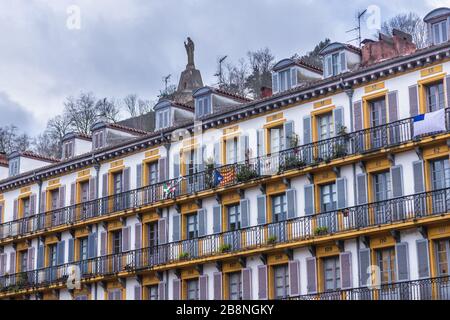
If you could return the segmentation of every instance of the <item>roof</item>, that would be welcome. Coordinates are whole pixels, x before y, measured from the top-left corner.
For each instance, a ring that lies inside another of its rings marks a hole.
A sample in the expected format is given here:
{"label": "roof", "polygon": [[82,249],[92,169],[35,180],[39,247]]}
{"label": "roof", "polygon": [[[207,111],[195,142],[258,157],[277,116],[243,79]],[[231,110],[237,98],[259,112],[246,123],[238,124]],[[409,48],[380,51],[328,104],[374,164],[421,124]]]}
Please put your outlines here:
{"label": "roof", "polygon": [[427,23],[435,21],[447,16],[450,16],[450,8],[446,7],[442,7],[433,10],[424,17],[424,22]]}
{"label": "roof", "polygon": [[126,126],[122,124],[116,123],[108,123],[103,121],[95,123],[92,127],[90,131],[94,131],[104,127],[126,132],[130,133],[134,135],[144,135],[148,134],[148,132],[143,130]]}
{"label": "roof", "polygon": [[8,157],[8,159],[14,158],[19,156],[33,159],[46,162],[56,163],[60,162],[60,160],[50,157],[36,154],[30,151],[24,151],[22,152],[15,152],[11,153]]}
{"label": "roof", "polygon": [[183,103],[172,100],[166,99],[162,99],[155,105],[154,110],[156,110],[160,109],[160,105],[162,107],[172,106],[189,111],[194,112],[194,107]]}
{"label": "roof", "polygon": [[63,141],[74,138],[83,139],[83,140],[92,141],[92,137],[90,135],[82,133],[74,132],[70,132],[66,134],[65,134],[62,140]]}
{"label": "roof", "polygon": [[361,49],[350,44],[347,44],[336,42],[328,44],[326,47],[324,47],[319,53],[319,55],[323,56],[341,49],[346,49],[355,53],[361,55]]}
{"label": "roof", "polygon": [[213,87],[209,86],[205,86],[196,90],[193,93],[194,98],[198,92],[203,91],[205,91],[200,94],[203,94],[210,91],[216,94],[228,97],[233,99],[234,100],[238,100],[242,102],[249,102],[254,101],[251,99],[235,93],[232,93],[223,89]]}
{"label": "roof", "polygon": [[273,71],[277,71],[285,68],[292,65],[296,65],[310,70],[314,72],[322,74],[323,72],[322,68],[318,67],[307,62],[300,58],[292,59],[293,58],[288,58],[280,61],[272,68]]}

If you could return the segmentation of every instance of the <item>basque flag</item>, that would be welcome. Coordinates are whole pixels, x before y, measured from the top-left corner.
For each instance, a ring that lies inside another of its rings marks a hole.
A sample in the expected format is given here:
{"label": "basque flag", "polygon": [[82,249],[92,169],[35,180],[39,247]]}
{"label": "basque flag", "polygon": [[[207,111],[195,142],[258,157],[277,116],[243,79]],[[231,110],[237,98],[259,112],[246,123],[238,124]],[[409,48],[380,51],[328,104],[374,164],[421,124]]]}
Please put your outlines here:
{"label": "basque flag", "polygon": [[440,132],[442,131],[446,131],[445,109],[441,109],[434,112],[418,115],[413,118],[414,132],[414,137],[417,137],[423,135]]}

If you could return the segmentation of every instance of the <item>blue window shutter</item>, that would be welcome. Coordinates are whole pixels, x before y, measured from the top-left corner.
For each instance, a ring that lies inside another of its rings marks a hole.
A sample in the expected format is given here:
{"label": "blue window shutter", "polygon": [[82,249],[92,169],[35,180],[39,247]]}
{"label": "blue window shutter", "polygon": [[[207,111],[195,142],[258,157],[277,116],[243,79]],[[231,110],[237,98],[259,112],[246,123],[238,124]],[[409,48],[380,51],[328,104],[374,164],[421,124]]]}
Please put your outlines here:
{"label": "blue window shutter", "polygon": [[35,249],[34,247],[30,247],[28,250],[28,257],[27,266],[27,270],[30,271],[35,269],[34,265],[35,257]]}
{"label": "blue window shutter", "polygon": [[143,168],[142,164],[137,164],[136,167],[136,188],[138,189],[142,187],[142,168]]}
{"label": "blue window shutter", "polygon": [[337,209],[342,209],[347,207],[347,182],[345,177],[341,178],[336,179],[337,192]]}
{"label": "blue window shutter", "polygon": [[250,226],[250,201],[247,199],[243,199],[241,200],[240,201],[241,221],[241,226],[242,228],[246,228]]}
{"label": "blue window shutter", "polygon": [[344,108],[342,107],[337,107],[333,112],[334,122],[335,132],[335,136],[338,136],[341,130],[345,125],[344,124]]}
{"label": "blue window shutter", "polygon": [[63,185],[59,188],[59,208],[64,208],[65,206],[66,191],[66,187],[67,186]]}
{"label": "blue window shutter", "polygon": [[298,260],[294,260],[289,262],[288,266],[289,270],[289,285],[290,295],[291,297],[300,295],[300,261]]}
{"label": "blue window shutter", "polygon": [[346,55],[345,51],[342,51],[340,54],[340,72],[342,73],[347,71],[347,68]]}
{"label": "blue window shutter", "polygon": [[158,284],[158,299],[161,300],[167,300],[166,287],[166,282],[164,281],[160,281]]}
{"label": "blue window shutter", "polygon": [[403,176],[402,167],[400,164],[399,166],[395,166],[391,168],[392,193],[394,198],[403,196]]}
{"label": "blue window shutter", "polygon": [[75,204],[76,200],[76,183],[72,183],[70,187],[70,204],[71,206]]}
{"label": "blue window shutter", "polygon": [[429,278],[430,276],[430,267],[429,252],[428,247],[429,243],[427,239],[418,239],[420,240],[416,240],[418,266],[418,269],[419,279]]}
{"label": "blue window shutter", "polygon": [[179,279],[173,279],[173,283],[172,281],[173,287],[173,291],[172,300],[181,300],[181,280]]}
{"label": "blue window shutter", "polygon": [[75,239],[71,238],[69,239],[68,240],[68,262],[71,263],[74,261],[74,245]]}
{"label": "blue window shutter", "polygon": [[341,289],[349,289],[353,287],[352,276],[352,257],[351,252],[344,252],[340,254],[340,261],[341,283]]}
{"label": "blue window shutter", "polygon": [[417,162],[413,162],[413,170],[414,186],[414,190],[415,194],[425,192],[424,172],[423,167],[424,169],[424,162],[422,161],[415,161]]}
{"label": "blue window shutter", "polygon": [[238,161],[242,162],[246,160],[248,160],[249,156],[248,152],[249,148],[249,139],[248,135],[241,135],[239,139],[239,156]]}
{"label": "blue window shutter", "polygon": [[284,125],[284,130],[285,138],[284,149],[290,149],[296,147],[294,144],[294,134],[295,136],[294,127],[294,121],[287,121]]}
{"label": "blue window shutter", "polygon": [[447,76],[445,81],[446,85],[447,101],[447,107],[450,107],[450,76]]}
{"label": "blue window shutter", "polygon": [[97,232],[96,234],[95,232],[88,235],[88,257],[89,259],[93,258],[97,256]]}
{"label": "blue window shutter", "polygon": [[397,273],[398,281],[408,281],[409,279],[409,258],[408,243],[404,242],[405,243],[400,243],[396,244],[396,253]]}
{"label": "blue window shutter", "polygon": [[[36,194],[32,194],[30,197],[30,214],[33,215],[36,213]],[[2,211],[0,207],[0,215]]]}
{"label": "blue window shutter", "polygon": [[274,94],[278,92],[279,88],[278,83],[278,74],[274,72],[272,75],[272,84],[273,92]]}
{"label": "blue window shutter", "polygon": [[13,202],[13,219],[14,221],[18,219],[18,201],[16,198]]}
{"label": "blue window shutter", "polygon": [[163,157],[165,158],[160,158],[158,161],[159,180],[159,182],[163,182],[163,181],[167,180],[166,167],[167,162],[167,158]]}
{"label": "blue window shutter", "polygon": [[124,191],[129,191],[131,189],[130,184],[130,168],[128,167],[124,169],[123,174],[123,183]]}
{"label": "blue window shutter", "polygon": [[257,197],[257,221],[258,225],[261,225],[266,224],[266,195],[260,195],[258,196]]}
{"label": "blue window shutter", "polygon": [[263,129],[258,129],[257,132],[257,156],[260,157],[264,156],[265,154],[265,130]]}
{"label": "blue window shutter", "polygon": [[204,300],[208,300],[208,275],[206,274],[199,276],[199,300],[206,301]]}
{"label": "blue window shutter", "polygon": [[167,222],[167,218],[162,218],[158,220],[158,244],[163,244],[167,243],[167,226],[166,228]]}
{"label": "blue window shutter", "polygon": [[59,241],[61,242],[57,243],[57,264],[59,265],[63,265],[65,260],[65,241]]}
{"label": "blue window shutter", "polygon": [[371,265],[370,250],[369,248],[365,248],[360,250],[359,251],[359,270],[360,286],[363,287],[367,287],[371,282],[370,275],[371,273],[369,269]]}
{"label": "blue window shutter", "polygon": [[198,236],[200,237],[205,236],[207,233],[207,223],[206,218],[207,220],[206,210],[204,209],[199,209],[197,214],[198,216],[198,225],[199,223]]}
{"label": "blue window shutter", "polygon": [[46,193],[44,190],[42,193],[41,191],[40,200],[40,213],[44,213],[46,210]]}
{"label": "blue window shutter", "polygon": [[414,85],[414,86],[409,87],[409,92],[410,112],[410,116],[413,117],[419,114],[418,94],[418,85]]}
{"label": "blue window shutter", "polygon": [[313,294],[317,292],[317,277],[316,262],[316,258],[312,257],[306,259],[307,282],[307,293],[309,294]]}
{"label": "blue window shutter", "polygon": [[134,288],[134,300],[142,300],[142,287],[140,285],[136,285]]}
{"label": "blue window shutter", "polygon": [[215,144],[214,142],[214,158],[215,166],[217,167],[221,166],[221,153],[220,142],[216,142]]}
{"label": "blue window shutter", "polygon": [[389,122],[393,122],[399,120],[398,109],[398,91],[388,92],[388,96],[389,112],[388,110],[389,118]]}
{"label": "blue window shutter", "polygon": [[307,116],[303,118],[303,144],[307,144],[312,143],[312,139],[311,124],[311,116]]}
{"label": "blue window shutter", "polygon": [[180,175],[180,155],[177,153],[175,153],[173,157],[173,168],[174,170],[173,174],[173,178],[178,178]]}
{"label": "blue window shutter", "polygon": [[100,254],[101,256],[105,256],[107,253],[107,232],[101,232],[100,235]]}
{"label": "blue window shutter", "polygon": [[242,299],[245,300],[251,300],[252,298],[252,281],[251,268],[245,268],[241,270],[242,284]]}
{"label": "blue window shutter", "polygon": [[132,228],[128,226],[122,228],[122,252],[126,252],[130,250],[131,229]]}
{"label": "blue window shutter", "polygon": [[89,191],[90,195],[89,199],[91,200],[95,200],[97,197],[97,182],[95,177],[91,177],[89,181]]}
{"label": "blue window shutter", "polygon": [[305,215],[310,216],[315,214],[314,193],[314,184],[304,185],[304,197],[305,211]]}
{"label": "blue window shutter", "polygon": [[173,215],[173,222],[172,220],[173,228],[173,241],[180,241],[181,239],[181,216],[180,214],[177,214]]}
{"label": "blue window shutter", "polygon": [[357,101],[353,103],[354,122],[354,127],[355,131],[359,131],[363,129],[363,120],[362,107],[362,103],[361,101]]}
{"label": "blue window shutter", "polygon": [[135,249],[141,249],[142,247],[142,224],[140,223],[136,223],[135,226]]}
{"label": "blue window shutter", "polygon": [[360,205],[366,204],[368,202],[367,193],[367,175],[365,174],[359,174],[356,176],[357,184],[357,204]]}
{"label": "blue window shutter", "polygon": [[268,298],[268,269],[267,265],[258,265],[258,299],[261,300],[267,300]]}
{"label": "blue window shutter", "polygon": [[213,207],[213,233],[217,234],[222,232],[222,206],[220,205],[216,205],[214,206]]}
{"label": "blue window shutter", "polygon": [[10,253],[10,265],[9,274],[13,274],[16,273],[16,253],[15,251]]}
{"label": "blue window shutter", "polygon": [[103,197],[107,197],[108,195],[108,175],[106,172],[104,175],[103,173],[102,180],[102,195]]}
{"label": "blue window shutter", "polygon": [[297,193],[295,189],[290,189],[286,191],[287,211],[287,217],[288,219],[292,219],[297,217]]}
{"label": "blue window shutter", "polygon": [[40,269],[44,268],[44,258],[45,250],[44,246],[40,245],[39,247],[38,245],[37,262],[37,268]]}
{"label": "blue window shutter", "polygon": [[214,294],[213,296],[214,300],[219,301],[217,300],[222,300],[222,272],[215,272],[213,275],[213,280]]}

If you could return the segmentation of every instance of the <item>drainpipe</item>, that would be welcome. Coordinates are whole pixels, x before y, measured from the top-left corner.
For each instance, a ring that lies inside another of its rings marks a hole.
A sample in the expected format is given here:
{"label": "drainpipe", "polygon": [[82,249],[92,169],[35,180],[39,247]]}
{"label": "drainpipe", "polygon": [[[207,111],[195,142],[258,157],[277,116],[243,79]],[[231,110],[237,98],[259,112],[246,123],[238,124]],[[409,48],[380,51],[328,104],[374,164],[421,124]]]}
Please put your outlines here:
{"label": "drainpipe", "polygon": [[[92,157],[94,164],[94,168],[96,172],[95,185],[96,183],[95,198],[95,199],[99,199],[99,186],[100,174],[99,176],[100,169],[100,165],[99,161],[95,158],[95,154],[93,154]],[[98,282],[95,282],[94,292],[94,296],[95,296],[94,300],[97,300],[98,288]],[[95,224],[95,231],[97,234],[97,238],[98,236],[98,224]]]}

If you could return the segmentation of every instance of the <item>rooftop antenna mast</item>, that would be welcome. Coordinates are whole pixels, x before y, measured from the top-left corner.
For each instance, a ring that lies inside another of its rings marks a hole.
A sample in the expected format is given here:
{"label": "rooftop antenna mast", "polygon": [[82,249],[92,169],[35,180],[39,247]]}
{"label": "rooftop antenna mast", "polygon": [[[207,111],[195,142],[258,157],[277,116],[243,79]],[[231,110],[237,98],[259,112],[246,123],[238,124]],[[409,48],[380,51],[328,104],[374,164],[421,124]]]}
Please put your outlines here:
{"label": "rooftop antenna mast", "polygon": [[355,32],[353,31],[358,31],[358,37],[348,41],[349,42],[358,41],[358,45],[360,49],[361,48],[362,38],[361,25],[361,21],[364,15],[366,14],[367,10],[366,8],[365,10],[358,12],[357,17],[358,22],[358,26],[357,27],[347,31],[346,33]]}
{"label": "rooftop antenna mast", "polygon": [[219,85],[223,84],[223,77],[222,66],[223,62],[227,59],[228,56],[226,55],[219,59],[219,61],[218,74],[217,72],[214,76],[218,77],[219,79]]}

